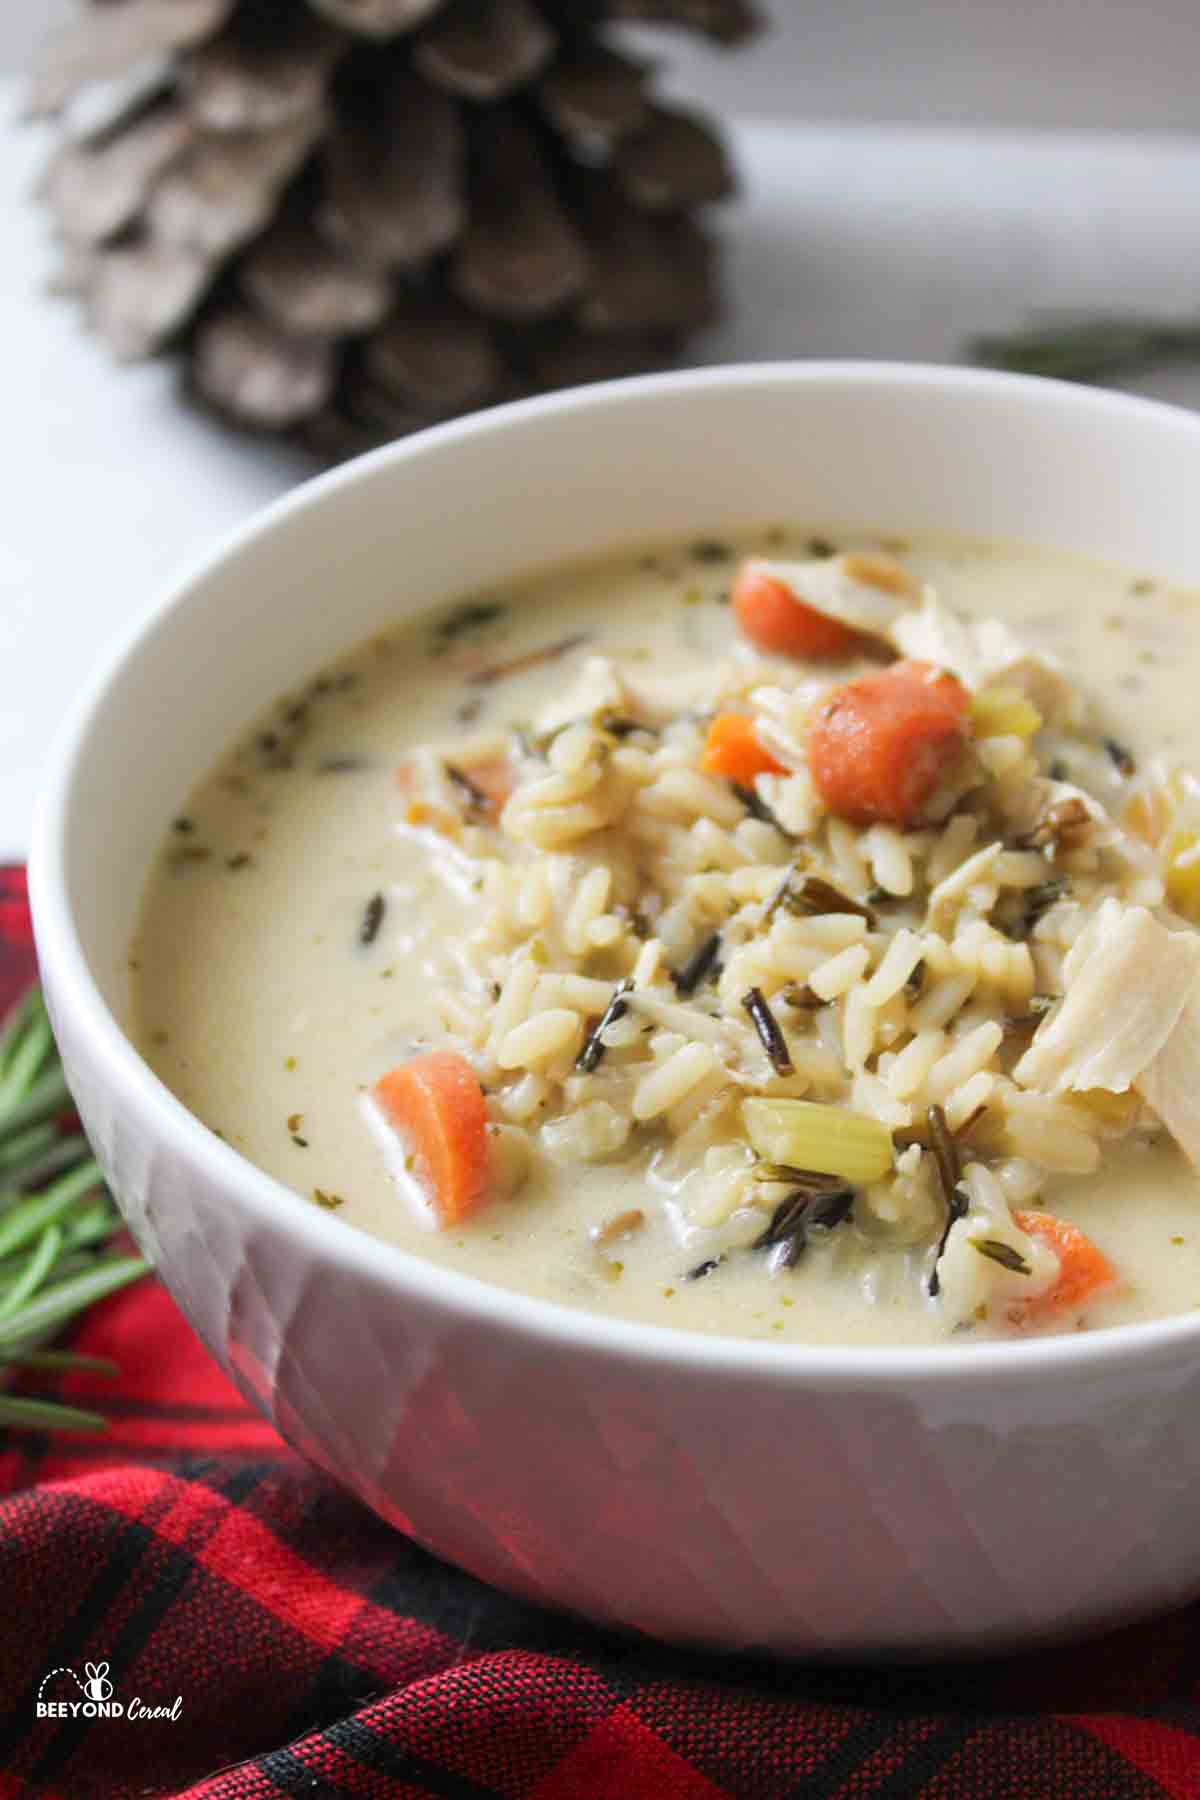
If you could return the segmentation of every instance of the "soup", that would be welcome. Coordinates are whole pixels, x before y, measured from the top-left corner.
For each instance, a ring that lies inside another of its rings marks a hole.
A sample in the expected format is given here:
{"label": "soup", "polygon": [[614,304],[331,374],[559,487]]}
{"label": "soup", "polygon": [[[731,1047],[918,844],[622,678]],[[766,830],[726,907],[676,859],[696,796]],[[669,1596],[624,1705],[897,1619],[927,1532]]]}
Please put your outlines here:
{"label": "soup", "polygon": [[1192,1095],[1200,1096],[1200,816],[1187,766],[1200,752],[1189,663],[1196,599],[1078,559],[949,538],[844,545],[777,530],[735,544],[700,542],[554,573],[454,604],[369,643],[273,706],[185,801],[149,885],[131,964],[138,1045],[159,1075],[204,1123],[308,1203],[446,1267],[573,1306],[688,1329],[829,1343],[961,1342],[1090,1328],[1180,1312],[1200,1304],[1200,1135]]}

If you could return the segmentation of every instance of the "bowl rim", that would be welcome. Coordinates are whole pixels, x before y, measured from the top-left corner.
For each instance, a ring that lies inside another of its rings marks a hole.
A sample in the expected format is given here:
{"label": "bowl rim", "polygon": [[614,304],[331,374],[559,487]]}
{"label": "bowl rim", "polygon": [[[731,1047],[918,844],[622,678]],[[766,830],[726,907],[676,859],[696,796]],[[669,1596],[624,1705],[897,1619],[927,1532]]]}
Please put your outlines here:
{"label": "bowl rim", "polygon": [[1114,423],[1135,419],[1199,435],[1200,417],[1165,402],[1048,379],[946,365],[859,360],[761,362],[672,371],[564,390],[494,407],[414,433],[300,483],[190,559],[134,624],[121,633],[77,693],[55,735],[38,789],[28,863],[30,896],[39,958],[49,969],[77,1036],[120,1112],[138,1111],[206,1181],[236,1195],[253,1218],[301,1241],[307,1254],[401,1289],[465,1320],[600,1357],[690,1368],[733,1377],[881,1392],[914,1382],[948,1392],[999,1378],[1096,1375],[1189,1350],[1200,1351],[1200,1315],[1185,1314],[1088,1332],[968,1345],[832,1345],[745,1338],[614,1317],[509,1289],[425,1259],[311,1205],[215,1135],[172,1093],[142,1058],[101,995],[79,939],[67,890],[67,823],[71,791],[105,695],[144,640],[163,628],[215,569],[349,486],[423,456],[430,449],[495,435],[576,409],[597,412],[659,397],[665,405],[695,390],[841,385],[1024,395],[1032,407],[1067,409]]}

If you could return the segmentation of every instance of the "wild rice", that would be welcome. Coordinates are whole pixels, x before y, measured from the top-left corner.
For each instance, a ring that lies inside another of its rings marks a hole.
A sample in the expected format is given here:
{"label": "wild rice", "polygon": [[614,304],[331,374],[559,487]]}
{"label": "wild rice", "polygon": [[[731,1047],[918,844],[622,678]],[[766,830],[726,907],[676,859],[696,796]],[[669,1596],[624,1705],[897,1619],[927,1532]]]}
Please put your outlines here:
{"label": "wild rice", "polygon": [[[568,681],[515,752],[506,734],[481,735],[413,759],[422,784],[414,804],[459,811],[434,847],[458,900],[470,894],[469,920],[437,980],[436,1016],[475,1064],[494,1115],[564,1165],[628,1156],[649,1124],[642,1149],[678,1188],[685,1217],[723,1231],[745,1215],[744,1243],[761,1234],[772,1191],[754,1178],[740,1112],[744,1096],[843,1106],[914,1141],[856,1211],[856,1229],[933,1250],[946,1220],[924,1137],[930,1107],[971,1147],[970,1219],[950,1226],[941,1262],[948,1316],[993,1282],[1018,1278],[1004,1257],[1026,1258],[1008,1210],[1038,1196],[1049,1175],[1095,1169],[1103,1142],[1144,1125],[1140,1103],[1102,1105],[1015,1086],[1012,1075],[1051,1006],[1071,988],[1082,936],[1103,904],[1160,906],[1175,842],[1176,885],[1188,875],[1196,796],[1146,768],[1125,792],[1119,819],[1048,772],[1053,731],[1019,736],[1020,715],[996,706],[932,808],[908,830],[883,822],[860,827],[828,813],[808,772],[808,724],[831,679],[816,667],[784,679],[775,665],[749,658],[676,677],[588,655],[577,695]],[[701,767],[710,718],[729,706],[752,717],[757,738],[785,767],[742,788]],[[508,756],[514,787],[496,822],[446,769],[484,791],[480,771]],[[1073,776],[1098,765],[1097,792],[1113,792],[1113,760],[1075,731],[1069,750]],[[965,1226],[1000,1247],[1000,1263],[972,1248]],[[1178,826],[1179,794],[1193,810]]]}

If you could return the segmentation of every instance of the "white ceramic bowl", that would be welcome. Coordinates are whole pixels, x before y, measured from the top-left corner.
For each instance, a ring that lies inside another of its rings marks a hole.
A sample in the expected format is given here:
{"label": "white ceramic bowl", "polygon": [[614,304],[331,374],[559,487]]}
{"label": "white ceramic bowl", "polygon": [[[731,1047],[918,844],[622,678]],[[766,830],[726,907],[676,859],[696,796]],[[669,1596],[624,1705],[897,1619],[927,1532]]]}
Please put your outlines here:
{"label": "white ceramic bowl", "polygon": [[1200,1586],[1194,1499],[1200,1479],[1200,1317],[1016,1345],[834,1350],[719,1339],[610,1321],[491,1288],[378,1243],[293,1196],[200,1126],[150,1072],[123,1034],[127,947],[147,867],[189,785],[270,697],[399,614],[534,566],[675,533],[711,534],[776,517],[899,532],[939,527],[1058,546],[1186,580],[1200,580],[1200,422],[1180,411],[1065,386],[945,369],[809,364],[702,372],[604,386],[504,408],[417,436],[304,487],[214,553],[124,645],[76,705],[45,776],[32,861],[33,911],[50,1007],[81,1116],[134,1232],[205,1342],[245,1392],[301,1450],[424,1545],[495,1585],[670,1640],[833,1655],[984,1649],[1076,1630],[1176,1602]]}

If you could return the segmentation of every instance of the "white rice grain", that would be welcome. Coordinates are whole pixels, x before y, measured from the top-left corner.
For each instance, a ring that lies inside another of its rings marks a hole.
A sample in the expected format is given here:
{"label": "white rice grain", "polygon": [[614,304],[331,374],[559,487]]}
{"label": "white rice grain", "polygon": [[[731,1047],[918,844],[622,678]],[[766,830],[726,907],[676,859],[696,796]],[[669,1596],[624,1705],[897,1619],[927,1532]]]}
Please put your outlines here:
{"label": "white rice grain", "polygon": [[674,1030],[683,1038],[699,1039],[710,1045],[720,1045],[726,1042],[727,1028],[722,1022],[685,1004],[664,998],[661,991],[649,991],[636,987],[627,996],[630,1006],[651,1021],[667,1030]]}
{"label": "white rice grain", "polygon": [[907,1099],[923,1087],[931,1070],[944,1051],[946,1042],[945,1034],[939,1029],[926,1029],[917,1033],[904,1049],[897,1054],[887,1073],[887,1084],[893,1095],[900,1100]]}
{"label": "white rice grain", "polygon": [[632,981],[637,988],[647,988],[654,980],[664,960],[664,947],[660,939],[653,937],[648,939],[641,945],[632,972]]}
{"label": "white rice grain", "polygon": [[911,1126],[913,1119],[912,1109],[897,1098],[887,1083],[878,1076],[861,1069],[854,1079],[850,1098],[853,1109],[877,1120],[891,1130],[900,1130]]}
{"label": "white rice grain", "polygon": [[827,959],[808,975],[808,985],[817,996],[827,1002],[842,997],[860,981],[869,964],[871,951],[863,944],[855,944]]}
{"label": "white rice grain", "polygon": [[708,818],[727,828],[734,828],[744,816],[742,804],[727,784],[689,768],[670,768],[640,793],[635,806],[646,816],[691,822],[699,818]]}
{"label": "white rice grain", "polygon": [[563,1008],[552,1008],[532,1016],[506,1033],[499,1044],[495,1057],[500,1067],[508,1070],[535,1068],[578,1046],[582,1040],[582,1021],[575,1011]]}
{"label": "white rice grain", "polygon": [[587,943],[590,948],[608,949],[619,943],[625,933],[625,926],[622,920],[610,912],[591,922],[587,929]]}
{"label": "white rice grain", "polygon": [[977,822],[970,814],[956,814],[948,822],[930,853],[926,873],[929,886],[934,889],[964,860],[974,842],[977,831]]}
{"label": "white rice grain", "polygon": [[994,1074],[986,1070],[979,1070],[960,1085],[947,1094],[944,1101],[944,1109],[947,1126],[952,1133],[957,1132],[982,1109],[986,1108],[996,1096],[997,1080]]}
{"label": "white rice grain", "polygon": [[881,1007],[901,992],[923,956],[922,942],[917,933],[907,928],[900,928],[890,940],[882,959],[867,985],[867,998],[873,1006]]}
{"label": "white rice grain", "polygon": [[635,1090],[632,1103],[632,1112],[635,1119],[645,1122],[655,1118],[677,1104],[717,1067],[716,1053],[709,1044],[691,1043],[678,1050],[643,1080]]}
{"label": "white rice grain", "polygon": [[486,1040],[486,1011],[477,1005],[473,1006],[464,998],[446,989],[441,989],[436,996],[438,1010],[444,1024],[467,1044],[478,1047]]}
{"label": "white rice grain", "polygon": [[780,887],[781,871],[777,866],[765,868],[746,865],[730,872],[729,889],[731,897],[739,903],[765,902],[771,899]]}
{"label": "white rice grain", "polygon": [[528,1073],[510,1087],[502,1091],[498,1097],[498,1105],[505,1116],[519,1123],[523,1123],[533,1118],[547,1103],[550,1093],[549,1085],[540,1075]]}
{"label": "white rice grain", "polygon": [[806,916],[778,915],[772,926],[772,937],[775,942],[810,945],[830,950],[839,950],[851,945],[862,943],[868,932],[868,921],[859,915],[846,913]]}
{"label": "white rice grain", "polygon": [[512,964],[492,1012],[488,1043],[490,1052],[495,1056],[503,1039],[526,1018],[541,972],[531,957],[523,956]]}
{"label": "white rice grain", "polygon": [[837,818],[830,818],[827,825],[827,836],[831,858],[834,865],[837,886],[852,897],[863,895],[871,885],[867,865],[861,851],[859,833],[845,821]]}
{"label": "white rice grain", "polygon": [[861,987],[852,987],[843,1004],[842,1013],[842,1033],[845,1064],[852,1071],[860,1070],[875,1048],[876,1013],[866,998],[865,990]]}
{"label": "white rice grain", "polygon": [[604,742],[594,728],[584,722],[568,726],[558,733],[551,744],[548,753],[548,760],[553,768],[565,774],[572,775],[580,773],[592,758],[597,756]]}
{"label": "white rice grain", "polygon": [[914,882],[912,859],[904,839],[894,827],[876,824],[865,833],[863,844],[876,883],[888,893],[901,898],[912,893]]}
{"label": "white rice grain", "polygon": [[926,984],[921,996],[910,1011],[910,1024],[915,1032],[947,1026],[970,996],[975,986],[974,974],[959,973],[945,976]]}
{"label": "white rice grain", "polygon": [[538,980],[533,998],[538,1011],[548,1008],[568,1007],[582,1013],[603,1013],[612,998],[614,984],[577,973],[543,973]]}
{"label": "white rice grain", "polygon": [[1003,1040],[1003,1026],[995,1021],[987,1021],[969,1032],[939,1059],[928,1075],[925,1086],[927,1096],[932,1103],[944,1102],[947,1096],[988,1064]]}
{"label": "white rice grain", "polygon": [[1006,851],[997,857],[993,867],[993,874],[1001,886],[1022,889],[1038,885],[1046,881],[1053,869],[1039,853],[1030,851]]}
{"label": "white rice grain", "polygon": [[580,883],[565,919],[563,929],[566,946],[570,954],[578,956],[585,954],[589,946],[588,930],[592,923],[601,916],[607,906],[611,889],[611,871],[606,867],[598,866],[591,869]]}
{"label": "white rice grain", "polygon": [[735,838],[709,818],[699,818],[692,827],[688,841],[688,861],[690,866],[697,869],[718,869],[729,871],[742,865],[746,858]]}
{"label": "white rice grain", "polygon": [[501,825],[508,835],[544,850],[558,849],[573,843],[610,823],[610,815],[604,807],[582,801],[570,804],[515,808],[511,800],[502,813]]}
{"label": "white rice grain", "polygon": [[546,860],[539,857],[531,863],[521,876],[517,893],[516,916],[521,925],[534,932],[545,926],[551,914],[552,902]]}
{"label": "white rice grain", "polygon": [[781,865],[787,861],[790,847],[782,834],[767,822],[753,818],[745,818],[736,826],[733,836],[733,843],[740,856],[748,862],[760,864]]}

